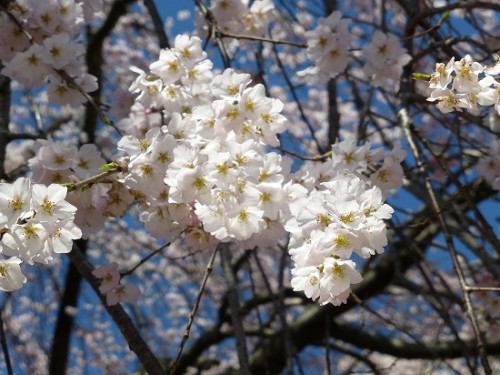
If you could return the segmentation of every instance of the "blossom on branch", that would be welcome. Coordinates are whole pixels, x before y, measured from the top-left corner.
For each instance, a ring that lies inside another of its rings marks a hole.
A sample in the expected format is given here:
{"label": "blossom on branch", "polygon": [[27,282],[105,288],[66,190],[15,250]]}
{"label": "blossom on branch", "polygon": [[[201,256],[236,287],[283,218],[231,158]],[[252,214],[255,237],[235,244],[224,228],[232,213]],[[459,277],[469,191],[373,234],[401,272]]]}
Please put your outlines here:
{"label": "blossom on branch", "polygon": [[[350,293],[350,285],[360,283],[363,278],[356,269],[356,263],[350,259],[353,252],[362,258],[368,258],[378,253],[382,253],[387,243],[386,227],[384,221],[391,218],[393,209],[383,201],[391,189],[397,188],[402,184],[403,173],[400,165],[405,154],[398,143],[391,152],[385,153],[379,149],[371,151],[369,142],[362,146],[357,146],[353,136],[333,145],[331,161],[327,163],[330,168],[330,176],[320,175],[321,166],[306,165],[307,169],[316,168],[317,177],[307,198],[294,201],[291,208],[293,215],[284,226],[291,234],[289,252],[294,262],[292,286],[295,291],[304,291],[306,295],[322,304],[331,303],[335,305],[345,303]],[[385,161],[379,166],[380,159]]]}
{"label": "blossom on branch", "polygon": [[82,232],[74,223],[75,207],[66,201],[67,189],[60,185],[52,184],[48,186],[32,183],[28,178],[20,178],[12,184],[0,183],[0,207],[2,214],[0,218],[0,230],[1,236],[0,247],[1,255],[11,257],[1,261],[0,270],[0,289],[7,291],[18,289],[27,281],[22,274],[19,265],[23,262],[30,264],[38,263],[49,264],[53,259],[53,253],[66,253],[71,251],[73,240],[81,238]]}
{"label": "blossom on branch", "polygon": [[106,297],[106,302],[108,306],[115,305],[119,303],[132,303],[137,301],[141,294],[140,290],[137,286],[129,284],[123,284],[120,282],[121,277],[118,268],[117,262],[113,262],[94,269],[91,274],[102,281],[99,287],[99,291]]}
{"label": "blossom on branch", "polygon": [[317,27],[313,30],[306,32],[305,34],[307,41],[307,52],[308,56],[315,64],[315,66],[297,73],[299,76],[306,76],[318,80],[333,78],[340,74],[346,69],[349,58],[349,45],[351,41],[351,37],[348,28],[349,20],[340,18],[342,17],[341,12],[335,11],[326,18],[319,18]]}
{"label": "blossom on branch", "polygon": [[401,47],[399,39],[394,35],[389,33],[385,34],[380,31],[376,31],[371,42],[362,48],[363,56],[366,62],[363,68],[365,75],[370,78],[375,86],[380,86],[387,89],[391,87],[394,83],[398,83],[401,75],[403,71],[403,67],[411,61],[411,57],[407,53],[406,49]]}

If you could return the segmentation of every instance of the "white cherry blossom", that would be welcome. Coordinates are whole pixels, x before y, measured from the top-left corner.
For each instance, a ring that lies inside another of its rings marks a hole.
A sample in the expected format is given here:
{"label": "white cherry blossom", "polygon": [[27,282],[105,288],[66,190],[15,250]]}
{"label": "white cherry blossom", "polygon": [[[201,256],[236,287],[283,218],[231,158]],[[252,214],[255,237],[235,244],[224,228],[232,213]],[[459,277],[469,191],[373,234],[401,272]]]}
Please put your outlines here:
{"label": "white cherry blossom", "polygon": [[0,290],[10,292],[21,288],[25,284],[27,280],[22,271],[20,265],[22,262],[22,260],[16,257],[10,257],[12,258],[0,260]]}

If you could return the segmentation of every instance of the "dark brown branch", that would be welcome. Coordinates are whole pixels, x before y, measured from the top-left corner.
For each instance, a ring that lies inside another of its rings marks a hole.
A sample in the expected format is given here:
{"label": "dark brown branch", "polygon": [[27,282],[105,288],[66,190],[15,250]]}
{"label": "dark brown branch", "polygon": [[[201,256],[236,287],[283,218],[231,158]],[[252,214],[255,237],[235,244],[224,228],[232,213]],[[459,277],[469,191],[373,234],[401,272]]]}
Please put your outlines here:
{"label": "dark brown branch", "polygon": [[[10,114],[11,96],[10,80],[7,76],[0,75],[0,179],[7,179],[7,176],[5,172],[5,165],[6,151],[7,145],[9,141],[8,137],[9,131]],[[2,65],[0,61],[0,71],[3,67],[3,63]]]}
{"label": "dark brown branch", "polygon": [[13,371],[10,357],[8,347],[5,331],[4,326],[3,316],[3,312],[4,311],[0,310],[0,345],[1,345],[5,363],[8,375],[14,375]]}
{"label": "dark brown branch", "polygon": [[328,144],[327,149],[337,141],[340,131],[340,115],[338,110],[337,95],[337,84],[335,79],[330,79],[327,85],[328,99],[328,125],[329,123],[328,132]]}
{"label": "dark brown branch", "polygon": [[[331,349],[345,354],[349,356],[358,360],[366,365],[373,375],[382,375],[382,371],[377,368],[376,364],[372,361],[364,354],[357,353],[357,352],[346,347],[348,346],[336,340],[334,341],[330,340],[329,345]],[[321,344],[318,346],[322,346]]]}
{"label": "dark brown branch", "polygon": [[[382,336],[378,333],[371,332],[365,327],[362,328],[343,323],[332,323],[332,333],[335,338],[349,343],[358,347],[371,350],[399,358],[412,359],[434,359],[439,358],[444,359],[459,358],[463,356],[463,344],[471,354],[477,351],[477,346],[474,340],[464,341],[460,342],[452,341],[448,342],[444,341],[439,341],[431,343],[427,342],[423,345],[420,343],[412,343],[406,342],[400,339],[395,339]],[[500,341],[490,343],[485,346],[486,352],[491,355],[500,353]]]}
{"label": "dark brown branch", "polygon": [[[102,68],[104,62],[103,55],[103,45],[106,38],[108,38],[121,17],[127,13],[127,6],[137,0],[116,0],[113,4],[111,9],[108,14],[106,19],[98,31],[94,34],[90,36],[87,48],[86,59],[88,73],[93,75],[97,78],[98,86],[97,90],[90,94],[95,103],[100,103],[101,94],[103,81]],[[95,132],[99,116],[98,111],[90,105],[85,114],[83,130],[87,134],[89,143],[95,143]]]}
{"label": "dark brown branch", "polygon": [[157,36],[159,41],[159,45],[161,49],[170,48],[168,38],[164,28],[163,23],[159,14],[156,6],[152,0],[144,0],[144,4],[147,9],[152,20],[156,36]]}
{"label": "dark brown branch", "polygon": [[151,375],[164,375],[165,373],[161,365],[136,328],[133,322],[120,304],[109,306],[106,303],[105,298],[99,291],[100,281],[92,275],[93,267],[85,258],[84,254],[75,246],[68,256],[78,271],[89,283],[101,300],[103,305],[119,329],[126,340],[129,347],[137,356],[145,370]]}
{"label": "dark brown branch", "polygon": [[[335,79],[330,79],[327,84],[328,100],[328,142],[327,149],[337,141],[339,135],[340,129],[340,115],[338,111],[337,94],[337,84]],[[337,9],[337,0],[324,0],[323,2],[325,9],[325,15],[327,16]]]}
{"label": "dark brown branch", "polygon": [[[69,264],[66,275],[64,291],[60,303],[51,347],[49,365],[49,373],[55,375],[59,374],[64,375],[66,372],[69,358],[71,333],[72,333],[75,319],[73,315],[66,313],[69,307],[75,308],[77,306],[81,283],[81,276],[76,270],[75,265]],[[82,252],[86,250],[88,244],[88,240],[77,240],[73,248],[78,247]]]}
{"label": "dark brown branch", "polygon": [[240,369],[240,373],[246,375],[250,374],[249,368],[248,351],[247,349],[245,333],[241,316],[240,302],[239,298],[237,277],[231,266],[231,262],[229,246],[228,244],[221,244],[221,261],[228,290],[227,295],[233,329],[236,342],[238,356]]}

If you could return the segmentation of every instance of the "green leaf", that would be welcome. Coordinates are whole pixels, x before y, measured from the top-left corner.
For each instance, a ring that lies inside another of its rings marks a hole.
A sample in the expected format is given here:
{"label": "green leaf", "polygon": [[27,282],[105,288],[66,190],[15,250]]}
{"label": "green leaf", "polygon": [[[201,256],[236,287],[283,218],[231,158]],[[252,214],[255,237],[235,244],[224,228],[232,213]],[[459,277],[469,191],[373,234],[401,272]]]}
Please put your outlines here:
{"label": "green leaf", "polygon": [[114,122],[103,114],[102,113],[100,117],[101,119],[105,124],[113,126],[114,124]]}
{"label": "green leaf", "polygon": [[62,183],[61,185],[65,187],[69,190],[73,190],[75,185],[74,183]]}
{"label": "green leaf", "polygon": [[449,18],[450,14],[448,11],[446,11],[439,20],[438,23],[438,25],[441,25],[443,23]]}
{"label": "green leaf", "polygon": [[119,167],[117,163],[115,162],[110,162],[112,163],[103,164],[103,165],[99,167],[99,171],[104,172],[114,169],[117,169]]}
{"label": "green leaf", "polygon": [[412,73],[412,78],[416,80],[422,80],[429,81],[431,77],[431,75],[422,73],[415,72],[417,73]]}

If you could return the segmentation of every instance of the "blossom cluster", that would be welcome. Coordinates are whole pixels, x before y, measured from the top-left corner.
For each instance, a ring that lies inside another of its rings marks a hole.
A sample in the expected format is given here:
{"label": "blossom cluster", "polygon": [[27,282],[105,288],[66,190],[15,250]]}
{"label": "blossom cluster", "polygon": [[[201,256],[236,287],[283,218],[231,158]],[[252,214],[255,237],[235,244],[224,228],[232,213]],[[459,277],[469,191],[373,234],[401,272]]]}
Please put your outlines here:
{"label": "blossom cluster", "polygon": [[[457,62],[453,56],[448,63],[436,63],[435,71],[431,76],[429,82],[430,96],[426,99],[431,102],[437,102],[436,106],[441,112],[446,113],[457,111],[467,110],[474,114],[479,114],[480,110],[478,106],[493,106],[492,111],[496,112],[497,117],[500,116],[500,84],[496,79],[500,72],[500,62],[491,67],[485,66],[473,60],[471,56],[469,54]],[[493,128],[493,123],[489,125]]]}
{"label": "blossom cluster", "polygon": [[[122,171],[114,179],[99,183],[81,192],[72,193],[71,201],[78,207],[76,221],[86,237],[102,225],[104,216],[121,216],[133,201],[137,201],[141,220],[154,237],[173,240],[183,233],[191,245],[200,246],[218,242],[239,241],[242,247],[273,246],[285,235],[285,229],[291,233],[290,252],[295,263],[292,285],[297,290],[304,290],[307,296],[323,303],[342,303],[347,298],[352,284],[362,280],[351,257],[353,252],[365,258],[382,251],[387,242],[384,219],[390,218],[393,209],[383,203],[389,191],[400,186],[404,174],[400,165],[405,153],[398,144],[389,154],[379,150],[370,150],[370,145],[358,146],[353,136],[332,146],[331,160],[325,163],[305,164],[300,171],[291,175],[289,159],[269,149],[280,145],[278,134],[285,130],[285,119],[280,113],[283,107],[282,101],[267,97],[263,84],[253,84],[249,75],[229,69],[217,74],[212,71],[212,63],[207,59],[199,38],[182,35],[175,38],[174,48],[161,50],[158,61],[151,63],[148,72],[132,68],[138,75],[129,90],[137,96],[130,116],[118,124],[130,134],[121,137],[117,147],[123,156],[118,162]],[[94,145],[84,145],[79,150],[74,146],[41,141],[36,156],[29,161],[35,179],[44,183],[80,181],[96,173],[103,161]],[[138,293],[119,284],[117,266],[109,267],[95,273],[102,281],[108,303],[123,301]]]}
{"label": "blossom cluster", "polygon": [[[78,148],[74,145],[44,140],[37,140],[35,147],[35,156],[28,161],[33,181],[44,184],[76,183],[101,173],[99,169],[105,162],[95,144],[86,144]],[[82,190],[76,190],[68,193],[68,201],[77,208],[75,222],[81,229],[85,238],[103,228],[107,216],[119,217],[123,214],[133,200],[132,196],[119,184],[110,177],[107,181],[89,186]]]}
{"label": "blossom cluster", "polygon": [[[346,69],[349,61],[349,48],[352,38],[348,28],[349,20],[341,18],[342,14],[338,11],[334,11],[326,18],[319,18],[317,27],[305,33],[308,57],[314,62],[314,66],[298,72],[298,76],[312,76],[319,81],[335,77]],[[399,81],[403,68],[411,59],[406,50],[401,46],[397,37],[393,34],[376,31],[370,43],[366,44],[362,50],[362,58],[366,61],[362,71],[371,81],[374,86],[387,88]]]}
{"label": "blossom cluster", "polygon": [[[296,290],[304,290],[307,296],[323,303],[343,303],[350,292],[350,285],[362,280],[350,255],[354,252],[365,258],[382,251],[387,242],[384,219],[390,218],[393,209],[383,203],[389,191],[400,186],[404,174],[400,165],[405,153],[398,144],[390,153],[370,149],[370,145],[357,146],[353,136],[332,146],[332,156],[329,163],[305,164],[301,172],[291,176],[287,159],[267,148],[279,146],[277,135],[285,129],[285,119],[281,114],[282,102],[267,97],[261,84],[252,84],[250,76],[229,69],[215,75],[197,37],[177,36],[174,48],[162,50],[158,61],[151,63],[149,73],[133,68],[139,74],[129,90],[137,94],[137,104],[131,116],[142,121],[125,121],[129,135],[124,136],[117,145],[125,155],[126,170],[118,180],[141,204],[141,219],[150,233],[157,237],[174,238],[181,233],[193,236],[205,246],[210,241],[239,241],[244,248],[275,245],[287,230],[291,233],[290,252],[295,263],[292,285]],[[315,276],[318,288],[311,292]]]}
{"label": "blossom cluster", "polygon": [[110,306],[126,302],[131,303],[136,301],[140,296],[141,292],[139,288],[132,284],[125,284],[121,283],[121,276],[118,269],[118,265],[115,261],[97,268],[92,271],[92,275],[101,280],[99,288],[100,293],[105,296],[107,305]]}
{"label": "blossom cluster", "polygon": [[252,1],[250,7],[247,0],[216,0],[211,2],[209,10],[217,23],[217,25],[222,31],[234,34],[239,34],[257,36],[266,35],[269,24],[274,18],[274,3],[270,0],[260,0]]}
{"label": "blossom cluster", "polygon": [[[279,142],[276,134],[284,130],[284,118],[281,114],[282,102],[266,97],[264,86],[260,84],[252,86],[250,76],[228,69],[218,75],[211,71],[212,64],[201,49],[201,40],[197,37],[177,36],[174,48],[162,50],[158,61],[151,63],[149,73],[138,71],[139,76],[130,88],[138,94],[137,100],[144,106],[161,112],[165,120],[163,126],[154,126],[141,137],[130,135],[123,137],[117,145],[128,157],[127,173],[119,180],[144,202],[141,217],[149,231],[156,236],[171,238],[188,227],[190,232],[209,234],[219,241],[248,240],[266,230],[280,230],[279,219],[288,213],[289,196],[285,192],[285,176],[288,167],[280,155],[266,150],[266,146],[277,146]],[[200,240],[205,240],[207,236],[201,235]]]}
{"label": "blossom cluster", "polygon": [[407,52],[405,48],[401,47],[398,37],[390,33],[384,33],[380,31],[376,31],[371,42],[362,48],[363,56],[366,62],[363,68],[365,75],[371,78],[373,85],[385,88],[389,88],[393,83],[398,82],[403,71],[403,67],[411,61],[411,57]]}
{"label": "blossom cluster", "polygon": [[53,253],[66,253],[71,251],[73,240],[80,238],[82,233],[73,221],[76,208],[65,200],[67,192],[66,188],[57,184],[46,185],[34,184],[27,178],[19,178],[13,184],[5,183],[0,183],[0,247],[2,255],[10,258],[0,260],[0,290],[9,291],[21,288],[26,279],[20,268],[20,263],[25,262],[31,265],[38,263],[48,264],[53,258]]}
{"label": "blossom cluster", "polygon": [[305,35],[307,42],[307,54],[310,59],[315,62],[315,66],[299,72],[299,75],[318,75],[318,79],[327,78],[332,78],[343,72],[347,67],[349,56],[349,45],[351,41],[351,37],[348,28],[349,20],[341,18],[341,12],[335,11],[326,18],[321,17],[318,21],[317,27],[313,30],[306,32]]}
{"label": "blossom cluster", "polygon": [[400,164],[406,154],[398,145],[391,151],[371,150],[369,143],[357,147],[354,137],[350,137],[342,142],[333,145],[331,160],[316,168],[306,167],[300,176],[304,185],[312,185],[309,195],[292,206],[293,218],[284,226],[292,235],[289,245],[289,252],[294,262],[292,286],[295,291],[304,291],[306,296],[323,304],[330,303],[337,305],[345,302],[351,291],[351,285],[362,281],[362,276],[356,269],[356,264],[352,257],[353,253],[364,259],[383,251],[387,241],[385,220],[390,219],[393,212],[392,208],[383,202],[389,189],[397,188],[402,184],[403,172]]}
{"label": "blossom cluster", "polygon": [[60,76],[66,74],[84,91],[91,92],[97,89],[97,82],[95,77],[85,72],[84,63],[85,48],[78,40],[77,36],[83,19],[83,13],[82,4],[68,0],[51,0],[47,1],[17,0],[9,4],[9,12],[19,22],[15,22],[5,13],[0,13],[0,59],[5,63],[1,73],[21,83],[27,88],[35,88],[48,81],[48,87],[47,91],[50,101],[63,105],[79,106],[87,100],[67,79]]}
{"label": "blossom cluster", "polygon": [[[435,72],[431,75],[428,88],[432,91],[427,100],[431,102],[437,102],[436,106],[443,113],[466,110],[474,114],[480,114],[480,106],[490,107],[490,129],[496,132],[500,131],[500,84],[497,80],[500,73],[500,61],[490,67],[481,64],[473,60],[469,54],[457,62],[453,56],[447,64],[441,63],[436,63]],[[496,140],[490,144],[489,152],[479,160],[477,167],[478,171],[495,189],[500,190],[500,160],[498,156],[500,148],[500,143]]]}

